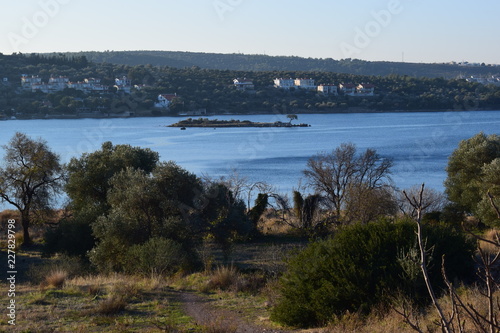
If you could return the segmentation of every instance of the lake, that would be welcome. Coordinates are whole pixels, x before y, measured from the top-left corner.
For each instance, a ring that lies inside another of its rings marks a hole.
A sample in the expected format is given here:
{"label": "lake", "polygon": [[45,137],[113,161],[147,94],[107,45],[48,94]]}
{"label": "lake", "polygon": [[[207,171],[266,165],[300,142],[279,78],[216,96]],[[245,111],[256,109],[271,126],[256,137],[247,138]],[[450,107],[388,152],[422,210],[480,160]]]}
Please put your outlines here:
{"label": "lake", "polygon": [[[234,171],[252,181],[263,181],[275,186],[280,193],[288,193],[300,183],[305,184],[302,174],[308,159],[318,153],[331,151],[343,142],[354,142],[361,152],[367,148],[374,148],[381,156],[393,158],[394,165],[392,178],[396,186],[402,189],[425,182],[427,187],[442,191],[448,157],[462,139],[466,139],[482,131],[487,134],[500,133],[500,111],[475,111],[471,112],[421,112],[338,114],[318,114],[298,115],[297,123],[308,123],[312,127],[279,128],[192,128],[182,131],[178,128],[164,127],[183,119],[175,117],[111,119],[47,120],[12,120],[0,122],[0,145],[6,144],[17,130],[35,138],[41,137],[47,141],[51,149],[59,154],[63,162],[68,162],[70,158],[99,149],[103,142],[111,141],[115,144],[128,144],[152,149],[160,153],[161,160],[173,160],[186,169],[199,175],[217,177],[230,174]],[[210,116],[224,120],[236,119],[260,122],[288,121],[284,115]]]}

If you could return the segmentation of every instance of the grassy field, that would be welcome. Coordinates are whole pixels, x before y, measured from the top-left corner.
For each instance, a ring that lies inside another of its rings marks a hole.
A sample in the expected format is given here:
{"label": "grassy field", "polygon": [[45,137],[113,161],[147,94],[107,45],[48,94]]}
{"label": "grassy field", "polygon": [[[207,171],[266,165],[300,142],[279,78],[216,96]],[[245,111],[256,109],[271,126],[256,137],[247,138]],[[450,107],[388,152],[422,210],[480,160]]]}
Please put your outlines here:
{"label": "grassy field", "polygon": [[[355,313],[348,313],[333,319],[327,327],[307,330],[301,330],[282,327],[270,321],[270,311],[278,296],[278,278],[285,269],[284,259],[296,250],[302,248],[306,243],[298,238],[269,236],[258,242],[233,245],[228,261],[224,261],[224,254],[209,243],[198,251],[206,269],[199,272],[179,274],[170,277],[152,276],[107,275],[97,274],[74,258],[63,257],[43,258],[41,243],[27,250],[16,248],[16,266],[15,297],[9,297],[9,290],[6,243],[2,240],[1,263],[0,301],[3,310],[0,316],[0,332],[218,332],[305,332],[309,333],[346,332],[386,333],[414,332],[395,310],[402,307],[376,309],[368,316]],[[439,332],[438,318],[433,308],[429,307],[426,311],[410,311],[412,320],[418,321],[424,332]],[[458,288],[462,299],[482,313],[486,313],[486,300],[474,286]],[[15,326],[10,325],[7,306],[15,299]],[[451,303],[446,295],[440,301],[447,313],[452,313]],[[470,322],[465,322],[466,332],[476,332]]]}

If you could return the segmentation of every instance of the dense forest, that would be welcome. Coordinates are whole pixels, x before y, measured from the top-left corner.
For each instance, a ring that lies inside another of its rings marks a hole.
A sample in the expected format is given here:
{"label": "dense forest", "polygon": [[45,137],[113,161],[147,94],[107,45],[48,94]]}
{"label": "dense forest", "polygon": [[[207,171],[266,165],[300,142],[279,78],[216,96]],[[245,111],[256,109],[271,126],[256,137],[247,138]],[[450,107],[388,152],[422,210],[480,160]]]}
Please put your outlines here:
{"label": "dense forest", "polygon": [[[115,114],[132,110],[137,115],[176,115],[182,112],[203,109],[212,114],[237,113],[268,113],[275,112],[284,114],[310,112],[350,112],[420,110],[428,111],[441,110],[489,110],[500,109],[500,87],[468,82],[463,79],[430,78],[393,74],[383,76],[347,74],[304,66],[301,70],[273,70],[265,71],[209,69],[196,66],[181,67],[157,66],[155,61],[144,59],[148,64],[135,65],[113,64],[109,62],[94,62],[85,55],[31,55],[15,54],[11,55],[0,55],[0,114],[22,118],[43,117],[54,115],[76,116],[79,112],[100,110]],[[282,90],[273,87],[273,79],[280,78],[313,78],[317,84],[368,83],[375,85],[375,96],[358,97],[325,95],[317,92],[300,89]],[[80,90],[70,89],[48,94],[21,90],[21,74],[38,76],[46,83],[50,77],[66,76],[74,83],[88,78],[99,78],[102,84],[112,87],[108,92],[86,94]],[[113,88],[115,78],[126,76],[141,89],[132,89],[131,94],[125,94]],[[159,94],[175,94],[179,96],[173,100],[169,110],[158,110],[153,107]],[[256,89],[249,91],[238,90],[233,84],[234,78],[248,78],[252,80]],[[190,64],[189,57],[186,53],[186,65]]]}
{"label": "dense forest", "polygon": [[196,66],[207,69],[247,71],[307,71],[316,72],[320,71],[362,75],[406,75],[418,77],[434,77],[455,78],[461,75],[469,76],[496,75],[500,73],[500,67],[493,67],[483,64],[474,67],[460,66],[456,64],[438,64],[391,62],[384,61],[374,62],[355,59],[344,59],[340,60],[316,58],[305,58],[294,56],[276,56],[260,55],[203,53],[172,51],[109,51],[107,52],[90,52],[66,53],[66,56],[84,56],[91,61],[99,63],[103,62],[133,66],[138,65],[151,64],[155,66],[165,66],[179,68]]}

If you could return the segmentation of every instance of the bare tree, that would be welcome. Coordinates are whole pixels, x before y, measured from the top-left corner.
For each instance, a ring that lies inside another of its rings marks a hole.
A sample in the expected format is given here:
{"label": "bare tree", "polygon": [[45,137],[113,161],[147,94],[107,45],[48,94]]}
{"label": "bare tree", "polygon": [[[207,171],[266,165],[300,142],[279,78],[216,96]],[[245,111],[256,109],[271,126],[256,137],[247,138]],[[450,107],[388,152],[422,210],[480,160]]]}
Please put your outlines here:
{"label": "bare tree", "polygon": [[379,188],[387,185],[390,180],[389,175],[393,162],[387,158],[383,158],[372,149],[368,149],[362,154],[358,156],[356,146],[351,143],[343,143],[332,152],[328,154],[320,154],[313,157],[307,162],[307,168],[304,173],[315,192],[322,194],[328,201],[336,216],[340,218],[343,209],[345,209],[346,203],[350,198],[348,193],[354,193],[353,189],[357,187],[369,189]]}
{"label": "bare tree", "polygon": [[[418,196],[410,196],[405,192],[403,191],[404,195],[417,214],[416,215],[415,221],[417,225],[417,240],[420,253],[420,266],[429,295],[436,310],[439,316],[442,330],[447,333],[452,332],[450,325],[453,319],[453,315],[451,318],[446,318],[441,306],[438,301],[429,277],[427,266],[427,250],[425,247],[425,243],[422,230],[422,219],[424,208],[424,184],[422,184]],[[410,323],[412,327],[416,324]]]}
{"label": "bare tree", "polygon": [[[433,189],[426,189],[423,194],[422,201],[422,209],[427,212],[440,211],[443,209],[447,202],[446,198],[443,193],[441,193]],[[415,209],[412,205],[407,199],[404,193],[410,197],[418,197],[421,187],[416,185],[412,187],[407,189],[406,189],[398,195],[397,199],[398,207],[401,213],[408,216],[412,218],[416,218],[417,213]]]}

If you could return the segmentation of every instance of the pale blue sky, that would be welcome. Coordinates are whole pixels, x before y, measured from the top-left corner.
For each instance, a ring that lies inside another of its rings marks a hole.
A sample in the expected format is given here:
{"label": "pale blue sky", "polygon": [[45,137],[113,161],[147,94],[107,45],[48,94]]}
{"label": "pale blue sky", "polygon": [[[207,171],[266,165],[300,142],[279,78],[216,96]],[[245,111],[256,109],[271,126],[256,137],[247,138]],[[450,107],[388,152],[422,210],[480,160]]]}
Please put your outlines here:
{"label": "pale blue sky", "polygon": [[438,62],[461,61],[495,63],[500,65],[500,0],[467,1],[457,0],[358,0],[354,1],[322,0],[149,0],[25,0],[10,1],[1,0],[0,25],[0,52],[7,54],[19,51],[25,53],[36,52],[110,50],[158,50],[287,55],[341,59],[350,57],[368,60],[401,61],[404,51],[404,60],[410,62]]}

